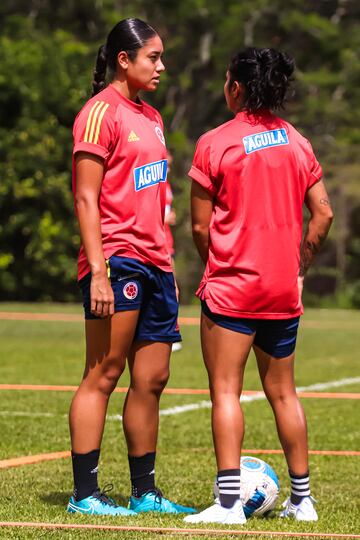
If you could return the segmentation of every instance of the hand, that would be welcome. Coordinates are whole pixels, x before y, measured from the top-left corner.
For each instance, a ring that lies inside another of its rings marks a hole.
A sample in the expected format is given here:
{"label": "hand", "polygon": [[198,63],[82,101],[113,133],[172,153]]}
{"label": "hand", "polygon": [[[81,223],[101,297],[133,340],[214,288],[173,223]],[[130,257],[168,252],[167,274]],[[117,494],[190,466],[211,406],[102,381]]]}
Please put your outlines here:
{"label": "hand", "polygon": [[90,289],[91,305],[91,313],[99,317],[104,318],[114,315],[114,294],[109,280],[106,274],[98,274],[92,276],[91,281]]}
{"label": "hand", "polygon": [[168,225],[172,226],[176,224],[176,214],[175,210],[171,209],[165,216],[165,223]]}
{"label": "hand", "polygon": [[175,285],[175,289],[177,302],[179,303],[180,293],[178,285],[176,280],[174,277]]}

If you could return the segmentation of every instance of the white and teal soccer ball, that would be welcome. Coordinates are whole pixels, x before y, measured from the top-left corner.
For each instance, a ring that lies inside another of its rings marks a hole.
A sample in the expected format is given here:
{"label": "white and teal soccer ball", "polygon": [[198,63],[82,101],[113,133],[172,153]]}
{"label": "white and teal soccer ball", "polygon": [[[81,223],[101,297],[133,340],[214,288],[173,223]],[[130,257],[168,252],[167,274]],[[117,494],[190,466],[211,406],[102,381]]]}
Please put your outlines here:
{"label": "white and teal soccer ball", "polygon": [[[240,466],[241,470],[240,491],[240,496],[246,517],[250,517],[252,515],[263,516],[271,512],[276,506],[278,499],[280,488],[278,477],[275,472],[269,464],[259,458],[248,456],[242,456]],[[214,491],[214,498],[220,497],[217,483],[215,480]]]}

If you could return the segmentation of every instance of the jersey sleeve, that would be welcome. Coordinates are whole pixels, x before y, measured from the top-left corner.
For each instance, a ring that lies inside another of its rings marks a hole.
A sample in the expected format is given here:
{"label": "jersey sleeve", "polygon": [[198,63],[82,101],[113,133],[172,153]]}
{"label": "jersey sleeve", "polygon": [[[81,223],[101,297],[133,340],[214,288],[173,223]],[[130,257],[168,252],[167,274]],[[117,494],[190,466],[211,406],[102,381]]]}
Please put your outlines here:
{"label": "jersey sleeve", "polygon": [[188,176],[198,183],[213,196],[215,193],[215,187],[211,173],[211,164],[210,160],[211,156],[211,141],[207,133],[198,140],[196,147],[192,165],[188,173]]}
{"label": "jersey sleeve", "polygon": [[115,132],[115,122],[112,107],[107,103],[103,101],[96,101],[88,104],[81,110],[76,119],[74,124],[73,133],[74,141],[73,154],[82,151],[94,154],[104,159],[110,155],[114,140]]}
{"label": "jersey sleeve", "polygon": [[314,184],[321,180],[323,173],[322,168],[316,157],[314,153],[311,145],[309,141],[306,142],[308,142],[311,161],[307,189],[311,188]]}

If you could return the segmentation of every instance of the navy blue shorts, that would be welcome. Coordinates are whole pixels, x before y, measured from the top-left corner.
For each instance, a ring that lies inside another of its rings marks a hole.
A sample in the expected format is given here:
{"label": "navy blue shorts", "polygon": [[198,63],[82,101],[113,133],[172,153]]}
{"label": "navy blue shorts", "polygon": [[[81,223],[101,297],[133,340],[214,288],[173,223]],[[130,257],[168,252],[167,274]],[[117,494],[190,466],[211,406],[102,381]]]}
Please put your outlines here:
{"label": "navy blue shorts", "polygon": [[[174,275],[170,272],[164,272],[156,267],[144,264],[134,259],[116,256],[111,256],[109,260],[111,285],[114,292],[115,301],[114,306],[115,312],[133,310],[140,310],[134,341],[181,342],[177,321],[178,315],[178,303],[176,297]],[[90,320],[99,318],[91,313],[90,287],[91,279],[91,274],[89,273],[78,282],[83,294],[83,300],[85,319]]]}
{"label": "navy blue shorts", "polygon": [[266,353],[276,358],[284,358],[291,355],[295,350],[298,326],[300,317],[285,319],[255,319],[231,317],[211,312],[205,301],[202,301],[202,312],[211,320],[218,325],[233,331],[250,335],[255,334],[254,344]]}

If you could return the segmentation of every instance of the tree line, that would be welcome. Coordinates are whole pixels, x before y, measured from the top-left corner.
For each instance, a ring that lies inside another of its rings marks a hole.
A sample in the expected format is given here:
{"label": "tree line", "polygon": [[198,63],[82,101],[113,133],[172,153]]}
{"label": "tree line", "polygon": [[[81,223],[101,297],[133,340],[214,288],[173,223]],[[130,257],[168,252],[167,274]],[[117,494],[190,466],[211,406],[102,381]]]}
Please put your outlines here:
{"label": "tree line", "polygon": [[0,10],[0,181],[0,300],[45,300],[70,301],[79,298],[76,283],[76,260],[79,243],[79,233],[74,215],[71,188],[71,169],[72,123],[78,111],[90,96],[92,71],[97,50],[111,27],[122,18],[132,16],[143,18],[155,27],[164,40],[166,72],[156,93],[145,98],[162,112],[166,128],[166,138],[174,158],[171,180],[178,223],[174,228],[177,273],[184,303],[191,302],[203,267],[192,244],[189,209],[189,182],[187,178],[196,140],[203,132],[220,124],[230,117],[224,102],[223,87],[226,69],[231,54],[247,46],[272,47],[284,50],[295,57],[297,67],[293,94],[281,116],[293,123],[311,141],[323,169],[335,212],[335,221],[329,239],[306,280],[305,300],[311,305],[339,305],[345,307],[360,307],[360,198],[358,149],[360,140],[360,4],[354,0],[185,0],[179,2],[135,0],[62,0],[3,0]]}

